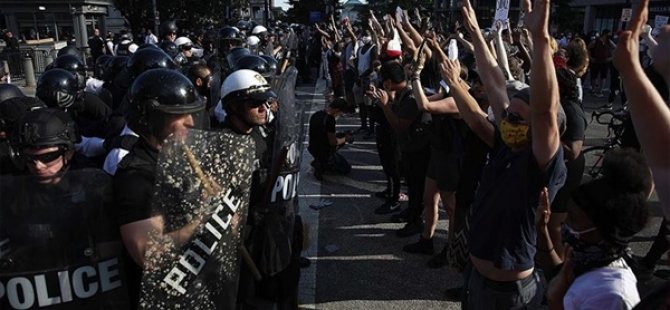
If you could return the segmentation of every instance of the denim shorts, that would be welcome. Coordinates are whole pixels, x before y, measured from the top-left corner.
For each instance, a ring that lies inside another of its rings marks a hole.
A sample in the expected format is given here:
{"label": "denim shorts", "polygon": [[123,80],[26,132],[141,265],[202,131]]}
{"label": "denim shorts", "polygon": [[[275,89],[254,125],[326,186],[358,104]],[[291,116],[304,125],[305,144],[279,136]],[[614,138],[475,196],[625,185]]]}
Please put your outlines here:
{"label": "denim shorts", "polygon": [[541,304],[545,289],[544,282],[537,269],[531,275],[524,279],[510,282],[501,282],[490,280],[482,275],[472,266],[466,273],[465,280],[465,294],[462,305],[462,309],[474,310],[485,309],[537,309]]}

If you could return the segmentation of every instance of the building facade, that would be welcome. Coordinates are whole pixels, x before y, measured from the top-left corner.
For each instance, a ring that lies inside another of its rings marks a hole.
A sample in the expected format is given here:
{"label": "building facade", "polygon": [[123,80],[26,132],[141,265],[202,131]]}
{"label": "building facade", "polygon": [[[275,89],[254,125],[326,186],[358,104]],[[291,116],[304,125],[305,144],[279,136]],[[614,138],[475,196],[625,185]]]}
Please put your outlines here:
{"label": "building facade", "polygon": [[24,39],[41,39],[49,37],[60,41],[70,38],[75,38],[79,47],[86,47],[88,37],[95,28],[99,28],[103,34],[106,29],[107,21],[112,4],[110,0],[72,0],[68,1],[60,0],[3,0],[0,9],[0,14],[3,28],[13,32],[15,36]]}
{"label": "building facade", "polygon": [[[614,31],[624,29],[625,23],[621,21],[622,11],[626,8],[635,8],[639,1],[637,0],[575,0],[571,3],[575,8],[584,12],[583,33],[589,33],[593,31],[599,32],[606,29]],[[649,7],[649,23],[653,25],[656,15],[670,16],[670,0],[650,0]]]}

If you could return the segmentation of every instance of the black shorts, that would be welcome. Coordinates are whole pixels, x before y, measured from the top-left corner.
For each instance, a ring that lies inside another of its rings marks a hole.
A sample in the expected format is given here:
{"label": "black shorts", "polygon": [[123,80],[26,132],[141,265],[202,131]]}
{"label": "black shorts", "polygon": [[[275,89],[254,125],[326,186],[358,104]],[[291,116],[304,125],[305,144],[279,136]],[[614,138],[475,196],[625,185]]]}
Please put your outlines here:
{"label": "black shorts", "polygon": [[609,68],[607,63],[595,63],[595,62],[591,64],[591,70],[590,75],[591,73],[591,78],[595,78],[606,79],[607,77]]}
{"label": "black shorts", "polygon": [[461,157],[452,153],[446,151],[431,149],[431,154],[428,168],[425,176],[436,181],[438,189],[441,191],[453,192],[457,189],[460,176],[461,162]]}

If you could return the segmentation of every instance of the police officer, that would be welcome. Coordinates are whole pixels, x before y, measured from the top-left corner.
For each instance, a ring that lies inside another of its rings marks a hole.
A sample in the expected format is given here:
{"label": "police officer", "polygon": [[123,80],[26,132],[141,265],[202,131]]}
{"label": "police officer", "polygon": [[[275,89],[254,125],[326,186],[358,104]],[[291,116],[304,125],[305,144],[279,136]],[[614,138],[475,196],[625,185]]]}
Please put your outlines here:
{"label": "police officer", "polygon": [[[63,287],[69,289],[83,285],[89,285],[86,300],[82,300],[83,296],[75,292],[75,299],[65,300],[69,308],[110,306],[128,309],[127,294],[120,280],[125,273],[122,264],[118,263],[120,245],[112,244],[119,241],[118,233],[103,208],[108,201],[109,178],[91,168],[91,164],[75,151],[75,144],[81,140],[75,123],[67,113],[58,109],[38,108],[23,115],[17,122],[12,138],[13,159],[29,176],[5,179],[0,184],[0,194],[4,198],[0,211],[0,239],[9,243],[9,252],[3,252],[3,265],[0,275],[5,278],[13,273],[37,279],[41,275],[43,284],[56,285],[62,270],[72,270],[71,275],[77,267],[93,268],[102,281],[110,275],[107,270],[97,269],[98,264],[113,263],[107,267],[121,277],[113,281],[115,287],[111,290],[98,289],[100,280],[72,276]],[[48,298],[47,293],[36,290],[23,291],[23,296],[8,290],[5,296],[11,300],[15,298],[29,298],[33,300]],[[34,305],[31,300],[27,305]]]}
{"label": "police officer", "polygon": [[96,137],[105,138],[109,133],[107,130],[115,131],[120,129],[108,127],[108,119],[111,114],[111,108],[96,96],[94,95],[87,96],[83,91],[79,82],[81,78],[64,69],[54,68],[44,73],[38,81],[35,95],[49,107],[61,109],[68,112],[75,120],[82,131],[83,135],[89,137]]}
{"label": "police officer", "polygon": [[193,55],[193,43],[189,38],[185,37],[179,37],[174,42],[177,47],[179,52],[174,59],[177,64],[182,67],[186,71],[198,58]]}
{"label": "police officer", "polygon": [[129,268],[128,279],[133,300],[138,302],[144,257],[148,239],[147,232],[154,228],[151,210],[151,201],[156,175],[156,168],[159,151],[165,139],[172,134],[186,131],[195,125],[192,114],[204,110],[205,102],[197,95],[195,87],[187,78],[177,71],[166,69],[154,69],[142,73],[134,82],[129,92],[129,102],[128,121],[139,136],[138,140],[119,164],[113,179],[114,201],[117,211],[115,215],[126,249],[135,266]]}
{"label": "police officer", "polygon": [[167,41],[172,42],[176,41],[178,28],[175,20],[168,20],[168,21],[164,21],[160,26],[160,31],[161,41]]}
{"label": "police officer", "polygon": [[212,98],[213,102],[217,102],[221,99],[220,92],[222,83],[230,72],[233,70],[235,62],[233,61],[229,61],[229,55],[235,50],[235,54],[246,55],[251,53],[247,50],[243,48],[244,40],[244,36],[238,29],[227,26],[219,30],[217,53],[210,56],[207,63],[214,73],[212,79],[212,93],[210,97]]}
{"label": "police officer", "polygon": [[[31,97],[27,97],[20,94],[22,96],[19,96],[0,101],[0,175],[14,174],[15,175],[20,173],[22,169],[14,164],[11,158],[10,143],[9,143],[15,129],[16,122],[26,113],[34,109],[47,107],[42,102],[35,98]],[[2,92],[0,89],[0,97]]]}

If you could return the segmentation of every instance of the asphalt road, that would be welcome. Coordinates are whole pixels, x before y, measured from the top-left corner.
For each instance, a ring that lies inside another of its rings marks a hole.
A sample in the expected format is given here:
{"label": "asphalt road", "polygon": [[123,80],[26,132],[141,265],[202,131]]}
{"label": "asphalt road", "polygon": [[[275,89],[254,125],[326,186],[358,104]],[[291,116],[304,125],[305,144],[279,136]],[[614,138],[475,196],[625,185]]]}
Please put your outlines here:
{"label": "asphalt road", "polygon": [[[424,267],[430,256],[404,253],[401,249],[403,245],[417,241],[418,236],[399,238],[393,233],[403,225],[389,222],[389,215],[374,215],[373,210],[383,202],[373,196],[374,192],[385,189],[385,179],[379,163],[374,140],[358,135],[354,143],[340,150],[353,166],[352,172],[346,176],[324,176],[322,183],[316,180],[309,165],[312,159],[307,151],[303,152],[300,189],[300,212],[309,227],[309,246],[304,255],[313,262],[309,268],[303,269],[300,292],[301,309],[460,309],[460,302],[446,300],[445,290],[463,285],[461,275],[447,268],[431,269]],[[653,216],[646,229],[636,236],[631,246],[635,254],[644,256],[658,230],[661,216],[658,200],[654,195],[652,202]],[[322,93],[325,86],[324,81],[318,81],[316,86],[300,86],[297,90],[297,99],[313,112],[323,108],[325,102]],[[606,127],[593,123],[587,130],[586,146],[603,144],[607,134]],[[436,251],[440,250],[446,242],[448,226],[444,210],[440,210],[440,217],[436,237]],[[354,130],[359,127],[358,117],[341,117],[337,124],[337,130]],[[589,118],[591,111],[605,103],[604,98],[586,97],[585,106]],[[648,292],[648,286],[659,282],[655,280],[640,287],[641,296]],[[656,269],[668,269],[667,260],[663,260]],[[309,206],[322,206],[317,211]]]}

